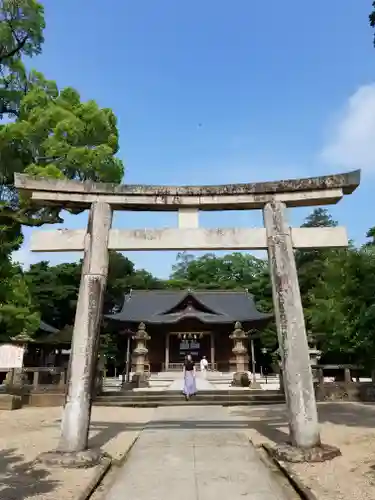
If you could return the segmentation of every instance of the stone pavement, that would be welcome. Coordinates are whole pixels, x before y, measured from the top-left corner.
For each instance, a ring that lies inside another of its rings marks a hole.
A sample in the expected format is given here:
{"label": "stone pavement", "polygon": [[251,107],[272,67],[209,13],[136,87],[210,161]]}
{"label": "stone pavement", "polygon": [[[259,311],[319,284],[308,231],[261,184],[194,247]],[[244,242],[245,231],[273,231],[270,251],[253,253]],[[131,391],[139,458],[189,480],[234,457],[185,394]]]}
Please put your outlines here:
{"label": "stone pavement", "polygon": [[228,411],[222,407],[193,407],[185,406],[158,408],[131,451],[127,460],[118,473],[115,481],[106,495],[106,500],[177,500],[288,500],[284,492],[270,471],[262,461],[242,430],[236,427],[235,419],[232,420]]}

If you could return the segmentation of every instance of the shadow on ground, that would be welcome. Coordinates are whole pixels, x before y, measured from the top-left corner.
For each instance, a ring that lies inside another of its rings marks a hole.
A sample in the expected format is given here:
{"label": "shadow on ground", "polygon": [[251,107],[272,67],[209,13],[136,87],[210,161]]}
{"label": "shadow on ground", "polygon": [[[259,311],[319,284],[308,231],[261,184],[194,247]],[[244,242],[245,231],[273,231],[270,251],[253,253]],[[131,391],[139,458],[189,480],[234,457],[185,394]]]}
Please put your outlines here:
{"label": "shadow on ground", "polygon": [[[93,421],[90,428],[94,435],[89,439],[89,448],[100,448],[121,433],[128,431],[138,431],[145,428],[150,430],[165,429],[199,429],[206,430],[213,429],[242,430],[253,429],[271,441],[279,443],[288,441],[289,436],[287,430],[288,425],[285,405],[274,405],[265,407],[230,407],[230,418],[223,420],[196,420],[192,419],[158,420],[152,420],[148,423],[134,422],[121,423],[115,422]],[[335,403],[322,403],[318,404],[319,414],[320,423],[328,422],[337,425],[373,428],[375,419],[375,403],[362,403],[339,402]]]}
{"label": "shadow on ground", "polygon": [[35,468],[33,462],[25,462],[23,455],[18,454],[16,449],[7,449],[5,450],[0,450],[0,498],[5,500],[22,500],[31,498],[38,495],[42,495],[53,491],[57,486],[59,482],[48,479],[50,473],[46,470],[39,467]]}

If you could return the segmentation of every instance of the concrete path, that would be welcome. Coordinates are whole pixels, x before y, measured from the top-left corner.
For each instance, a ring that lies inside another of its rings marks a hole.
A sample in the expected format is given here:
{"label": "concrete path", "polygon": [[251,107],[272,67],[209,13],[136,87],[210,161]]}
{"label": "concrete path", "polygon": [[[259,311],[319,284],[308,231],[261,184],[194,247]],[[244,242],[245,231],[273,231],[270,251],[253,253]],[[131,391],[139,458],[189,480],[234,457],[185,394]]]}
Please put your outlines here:
{"label": "concrete path", "polygon": [[168,407],[157,409],[152,420],[141,434],[126,462],[119,471],[115,481],[107,495],[105,500],[245,500],[288,500],[272,474],[260,459],[255,449],[249,442],[244,433],[236,427],[236,421],[232,420],[227,410],[221,407]]}

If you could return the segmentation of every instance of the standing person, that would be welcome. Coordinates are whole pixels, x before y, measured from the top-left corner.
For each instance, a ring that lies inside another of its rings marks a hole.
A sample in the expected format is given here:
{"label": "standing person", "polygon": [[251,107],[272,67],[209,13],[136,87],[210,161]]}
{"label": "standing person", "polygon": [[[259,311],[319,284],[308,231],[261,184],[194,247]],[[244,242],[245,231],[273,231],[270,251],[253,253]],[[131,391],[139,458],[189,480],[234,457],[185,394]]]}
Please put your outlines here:
{"label": "standing person", "polygon": [[196,373],[195,365],[190,354],[188,354],[184,363],[183,371],[184,379],[184,385],[183,394],[185,395],[185,399],[188,401],[190,397],[196,394],[196,381],[195,377]]}
{"label": "standing person", "polygon": [[208,362],[206,358],[206,356],[203,356],[200,362],[200,370],[202,374],[202,376],[205,380],[207,378]]}

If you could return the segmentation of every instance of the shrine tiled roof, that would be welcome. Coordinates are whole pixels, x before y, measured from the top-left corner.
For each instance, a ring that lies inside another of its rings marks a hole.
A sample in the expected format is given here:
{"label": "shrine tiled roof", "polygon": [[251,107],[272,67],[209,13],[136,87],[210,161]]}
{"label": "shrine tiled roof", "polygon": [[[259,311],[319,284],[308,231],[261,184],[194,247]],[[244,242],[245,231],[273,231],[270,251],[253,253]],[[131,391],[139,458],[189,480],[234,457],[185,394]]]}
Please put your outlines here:
{"label": "shrine tiled roof", "polygon": [[193,291],[189,290],[182,291],[162,290],[141,291],[137,290],[125,295],[125,299],[121,310],[117,313],[104,316],[108,319],[127,323],[172,324],[188,318],[195,318],[204,323],[212,324],[242,322],[265,322],[270,320],[274,315],[257,311],[253,296],[246,291],[206,290]]}
{"label": "shrine tiled roof", "polygon": [[59,330],[52,326],[48,324],[43,321],[40,321],[39,329],[42,331],[49,333],[57,333]]}

